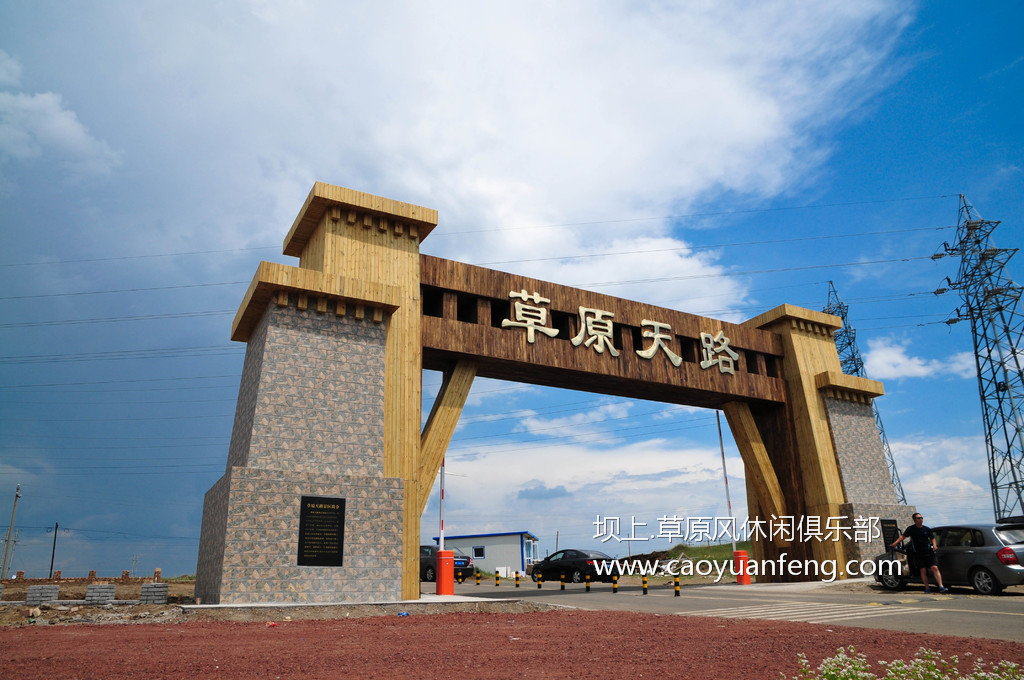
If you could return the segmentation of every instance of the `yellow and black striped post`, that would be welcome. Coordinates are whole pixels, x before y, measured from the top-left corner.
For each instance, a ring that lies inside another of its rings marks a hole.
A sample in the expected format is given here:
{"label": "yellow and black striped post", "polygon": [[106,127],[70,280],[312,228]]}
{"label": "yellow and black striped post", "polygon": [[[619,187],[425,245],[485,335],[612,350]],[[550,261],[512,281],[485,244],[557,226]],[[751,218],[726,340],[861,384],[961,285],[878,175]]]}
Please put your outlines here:
{"label": "yellow and black striped post", "polygon": [[612,591],[615,595],[618,591],[618,575],[613,575],[612,580],[613,578],[613,589]]}
{"label": "yellow and black striped post", "polygon": [[495,585],[496,587],[500,586],[500,575],[496,570],[495,575]]}
{"label": "yellow and black striped post", "polygon": [[537,588],[540,589],[542,588],[543,577],[542,573],[538,573],[537,584]]}
{"label": "yellow and black striped post", "polygon": [[590,592],[591,589],[590,576],[588,573],[585,578],[586,590],[586,592]]}
{"label": "yellow and black striped post", "polygon": [[518,571],[516,571],[515,574],[515,587],[518,588],[520,587],[520,576]]}
{"label": "yellow and black striped post", "polygon": [[647,595],[648,593],[648,579],[646,575],[645,574],[642,578],[642,591],[643,595]]}
{"label": "yellow and black striped post", "polygon": [[679,598],[680,594],[680,582],[679,577],[677,574],[674,578],[674,596]]}
{"label": "yellow and black striped post", "polygon": [[560,583],[560,590],[565,590],[565,576],[564,574],[565,573],[561,574]]}
{"label": "yellow and black striped post", "polygon": [[479,570],[477,570],[476,573],[476,585],[479,586],[481,582],[481,575]]}

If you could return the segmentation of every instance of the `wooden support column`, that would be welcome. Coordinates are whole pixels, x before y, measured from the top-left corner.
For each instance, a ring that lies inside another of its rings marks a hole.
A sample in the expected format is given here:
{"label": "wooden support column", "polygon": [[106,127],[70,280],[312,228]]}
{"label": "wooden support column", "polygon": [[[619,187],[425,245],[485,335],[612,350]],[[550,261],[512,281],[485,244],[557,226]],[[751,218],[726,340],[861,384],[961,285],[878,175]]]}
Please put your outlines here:
{"label": "wooden support column", "polygon": [[[840,508],[845,498],[824,401],[815,382],[820,373],[842,374],[833,334],[842,324],[838,317],[790,305],[783,305],[742,324],[774,332],[779,335],[783,345],[782,376],[786,381],[797,453],[796,462],[800,471],[800,483],[806,516],[818,516],[825,527],[828,517],[842,516]],[[815,560],[835,560],[839,564],[845,564],[845,551],[841,541],[813,541],[811,545]]]}
{"label": "wooden support column", "polygon": [[421,436],[420,461],[417,479],[419,489],[418,518],[426,507],[430,491],[466,401],[476,374],[477,366],[475,362],[463,360],[458,362],[453,371],[445,373],[442,386],[433,406]]}
{"label": "wooden support column", "polygon": [[758,510],[762,518],[774,516],[778,517],[787,516],[785,499],[775,471],[769,458],[767,450],[757,427],[749,406],[743,402],[727,402],[722,407],[745,466],[748,492],[752,489],[757,501]]}

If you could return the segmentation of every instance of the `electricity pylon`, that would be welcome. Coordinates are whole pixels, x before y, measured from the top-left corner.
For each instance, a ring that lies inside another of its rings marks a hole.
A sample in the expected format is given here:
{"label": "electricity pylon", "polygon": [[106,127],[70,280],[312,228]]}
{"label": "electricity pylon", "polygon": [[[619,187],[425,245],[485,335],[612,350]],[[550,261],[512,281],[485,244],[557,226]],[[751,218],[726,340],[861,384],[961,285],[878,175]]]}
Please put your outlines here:
{"label": "electricity pylon", "polygon": [[[823,311],[838,317],[842,320],[842,326],[834,335],[841,366],[845,374],[866,378],[863,359],[856,343],[856,331],[849,323],[847,314],[848,306],[839,296],[833,282],[829,280],[829,300]],[[876,422],[893,486],[899,503],[905,505],[907,501],[884,429],[877,405],[872,399],[873,414]]]}
{"label": "electricity pylon", "polygon": [[985,429],[985,435],[995,518],[1024,515],[1024,430],[1021,410],[1024,406],[1024,377],[1022,373],[1024,317],[1020,310],[1022,287],[1015,284],[1003,270],[1017,248],[996,248],[990,237],[1000,222],[982,220],[964,195],[960,195],[957,241],[954,245],[944,244],[944,251],[935,257],[954,256],[961,258],[956,280],[947,279],[950,288],[960,292],[963,302],[948,323],[970,320]]}

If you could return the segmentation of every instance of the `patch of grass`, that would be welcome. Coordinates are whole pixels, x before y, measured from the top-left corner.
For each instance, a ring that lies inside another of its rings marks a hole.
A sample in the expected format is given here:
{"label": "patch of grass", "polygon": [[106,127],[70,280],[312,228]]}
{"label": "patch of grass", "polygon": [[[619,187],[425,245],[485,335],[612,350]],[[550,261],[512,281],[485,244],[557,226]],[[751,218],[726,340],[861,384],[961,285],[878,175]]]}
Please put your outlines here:
{"label": "patch of grass", "polygon": [[[706,559],[716,561],[731,560],[733,557],[733,549],[731,543],[723,544],[703,544],[689,545],[681,544],[673,547],[670,553],[678,549],[688,557],[695,560],[702,559]],[[746,551],[749,557],[752,555],[752,546],[750,541],[739,541],[736,545],[736,550]]]}

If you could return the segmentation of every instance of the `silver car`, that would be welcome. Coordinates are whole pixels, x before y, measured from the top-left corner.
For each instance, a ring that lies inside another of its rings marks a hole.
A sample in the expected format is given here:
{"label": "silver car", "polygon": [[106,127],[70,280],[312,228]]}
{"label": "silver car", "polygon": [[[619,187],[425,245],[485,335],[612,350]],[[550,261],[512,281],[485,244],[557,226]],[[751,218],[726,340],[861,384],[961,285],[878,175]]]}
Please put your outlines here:
{"label": "silver car", "polygon": [[[933,528],[938,546],[936,556],[944,585],[969,585],[979,594],[998,594],[1006,586],[1024,585],[1024,517],[1014,517],[996,524],[974,524],[950,525]],[[876,580],[888,589],[899,590],[911,582],[920,582],[919,569],[909,570],[906,558],[898,557],[903,571],[899,574],[877,573]],[[892,551],[876,558],[876,562],[897,557]]]}

